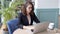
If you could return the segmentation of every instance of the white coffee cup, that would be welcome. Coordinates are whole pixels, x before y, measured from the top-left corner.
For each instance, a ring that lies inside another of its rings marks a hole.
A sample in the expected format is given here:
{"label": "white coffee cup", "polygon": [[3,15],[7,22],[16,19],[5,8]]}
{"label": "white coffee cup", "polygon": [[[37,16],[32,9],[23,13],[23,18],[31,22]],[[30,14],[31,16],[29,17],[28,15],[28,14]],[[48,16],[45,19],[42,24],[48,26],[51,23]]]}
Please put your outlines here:
{"label": "white coffee cup", "polygon": [[50,23],[48,27],[48,29],[54,29],[54,23]]}

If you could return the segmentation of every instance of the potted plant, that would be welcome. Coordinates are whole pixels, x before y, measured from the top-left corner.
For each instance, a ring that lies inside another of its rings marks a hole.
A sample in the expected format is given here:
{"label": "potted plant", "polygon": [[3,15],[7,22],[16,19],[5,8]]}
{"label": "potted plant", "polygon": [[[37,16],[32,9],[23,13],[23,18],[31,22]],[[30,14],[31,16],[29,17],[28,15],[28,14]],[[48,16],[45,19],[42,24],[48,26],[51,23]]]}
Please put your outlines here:
{"label": "potted plant", "polygon": [[1,29],[2,29],[3,34],[8,34],[8,31],[7,24],[6,24],[8,20],[15,18],[16,14],[14,10],[15,9],[13,9],[10,7],[6,8],[4,8],[4,9],[0,11],[1,13],[2,19],[3,17],[2,25]]}
{"label": "potted plant", "polygon": [[[0,12],[2,18],[2,27],[1,27],[1,30],[2,30],[3,34],[8,34],[8,28],[7,28],[7,24],[6,24],[8,20],[15,18],[17,16],[17,13],[15,12],[15,10],[18,5],[21,5],[22,2],[21,2],[22,0],[18,1],[16,0],[15,2],[12,3],[10,7],[7,8],[2,8],[2,10]],[[20,2],[21,2],[21,3]]]}

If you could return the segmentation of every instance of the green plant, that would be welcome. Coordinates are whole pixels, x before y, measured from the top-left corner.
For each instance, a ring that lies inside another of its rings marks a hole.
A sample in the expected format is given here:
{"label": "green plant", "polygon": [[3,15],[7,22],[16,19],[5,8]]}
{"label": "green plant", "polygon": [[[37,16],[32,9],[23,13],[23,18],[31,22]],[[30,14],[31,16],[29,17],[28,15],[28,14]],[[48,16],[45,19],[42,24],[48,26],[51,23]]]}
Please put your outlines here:
{"label": "green plant", "polygon": [[4,8],[0,11],[2,18],[3,16],[3,21],[2,22],[3,24],[2,29],[5,31],[9,30],[7,29],[7,25],[6,24],[8,20],[15,18],[17,14],[16,15],[15,10],[10,7],[6,8]]}
{"label": "green plant", "polygon": [[2,29],[5,31],[7,31],[7,24],[6,26],[7,21],[16,17],[17,15],[16,11],[15,10],[17,6],[23,4],[24,1],[22,0],[17,0],[14,2],[12,2],[11,6],[6,8],[4,6],[1,11],[0,9],[0,13],[3,18],[3,24]]}
{"label": "green plant", "polygon": [[2,10],[2,15],[4,19],[3,24],[6,24],[7,21],[14,18],[16,15],[15,11],[11,8],[9,7],[10,8],[6,8]]}
{"label": "green plant", "polygon": [[15,9],[16,9],[17,6],[22,6],[20,5],[24,4],[25,1],[23,0],[14,0],[16,1],[12,2],[11,7]]}

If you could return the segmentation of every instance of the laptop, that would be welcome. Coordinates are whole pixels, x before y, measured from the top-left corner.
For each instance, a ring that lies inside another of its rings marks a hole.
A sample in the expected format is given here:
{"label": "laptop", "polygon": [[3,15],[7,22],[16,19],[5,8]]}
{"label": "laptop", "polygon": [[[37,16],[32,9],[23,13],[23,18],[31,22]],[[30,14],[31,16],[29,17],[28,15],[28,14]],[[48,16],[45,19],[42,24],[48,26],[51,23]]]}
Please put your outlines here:
{"label": "laptop", "polygon": [[41,23],[35,24],[34,27],[35,27],[33,33],[39,33],[43,31],[47,30],[48,26],[49,26],[49,22],[43,22]]}

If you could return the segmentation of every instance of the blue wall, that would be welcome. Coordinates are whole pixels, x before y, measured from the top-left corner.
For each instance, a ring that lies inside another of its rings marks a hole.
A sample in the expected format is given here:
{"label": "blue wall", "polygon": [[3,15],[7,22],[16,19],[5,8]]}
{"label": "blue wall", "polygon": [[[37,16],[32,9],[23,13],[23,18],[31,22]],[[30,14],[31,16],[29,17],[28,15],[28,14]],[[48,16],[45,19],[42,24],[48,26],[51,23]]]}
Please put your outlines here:
{"label": "blue wall", "polygon": [[55,23],[55,27],[58,27],[58,20],[59,10],[60,9],[56,8],[49,9],[51,8],[47,9],[34,9],[37,11],[35,11],[38,18],[41,22],[47,21]]}

